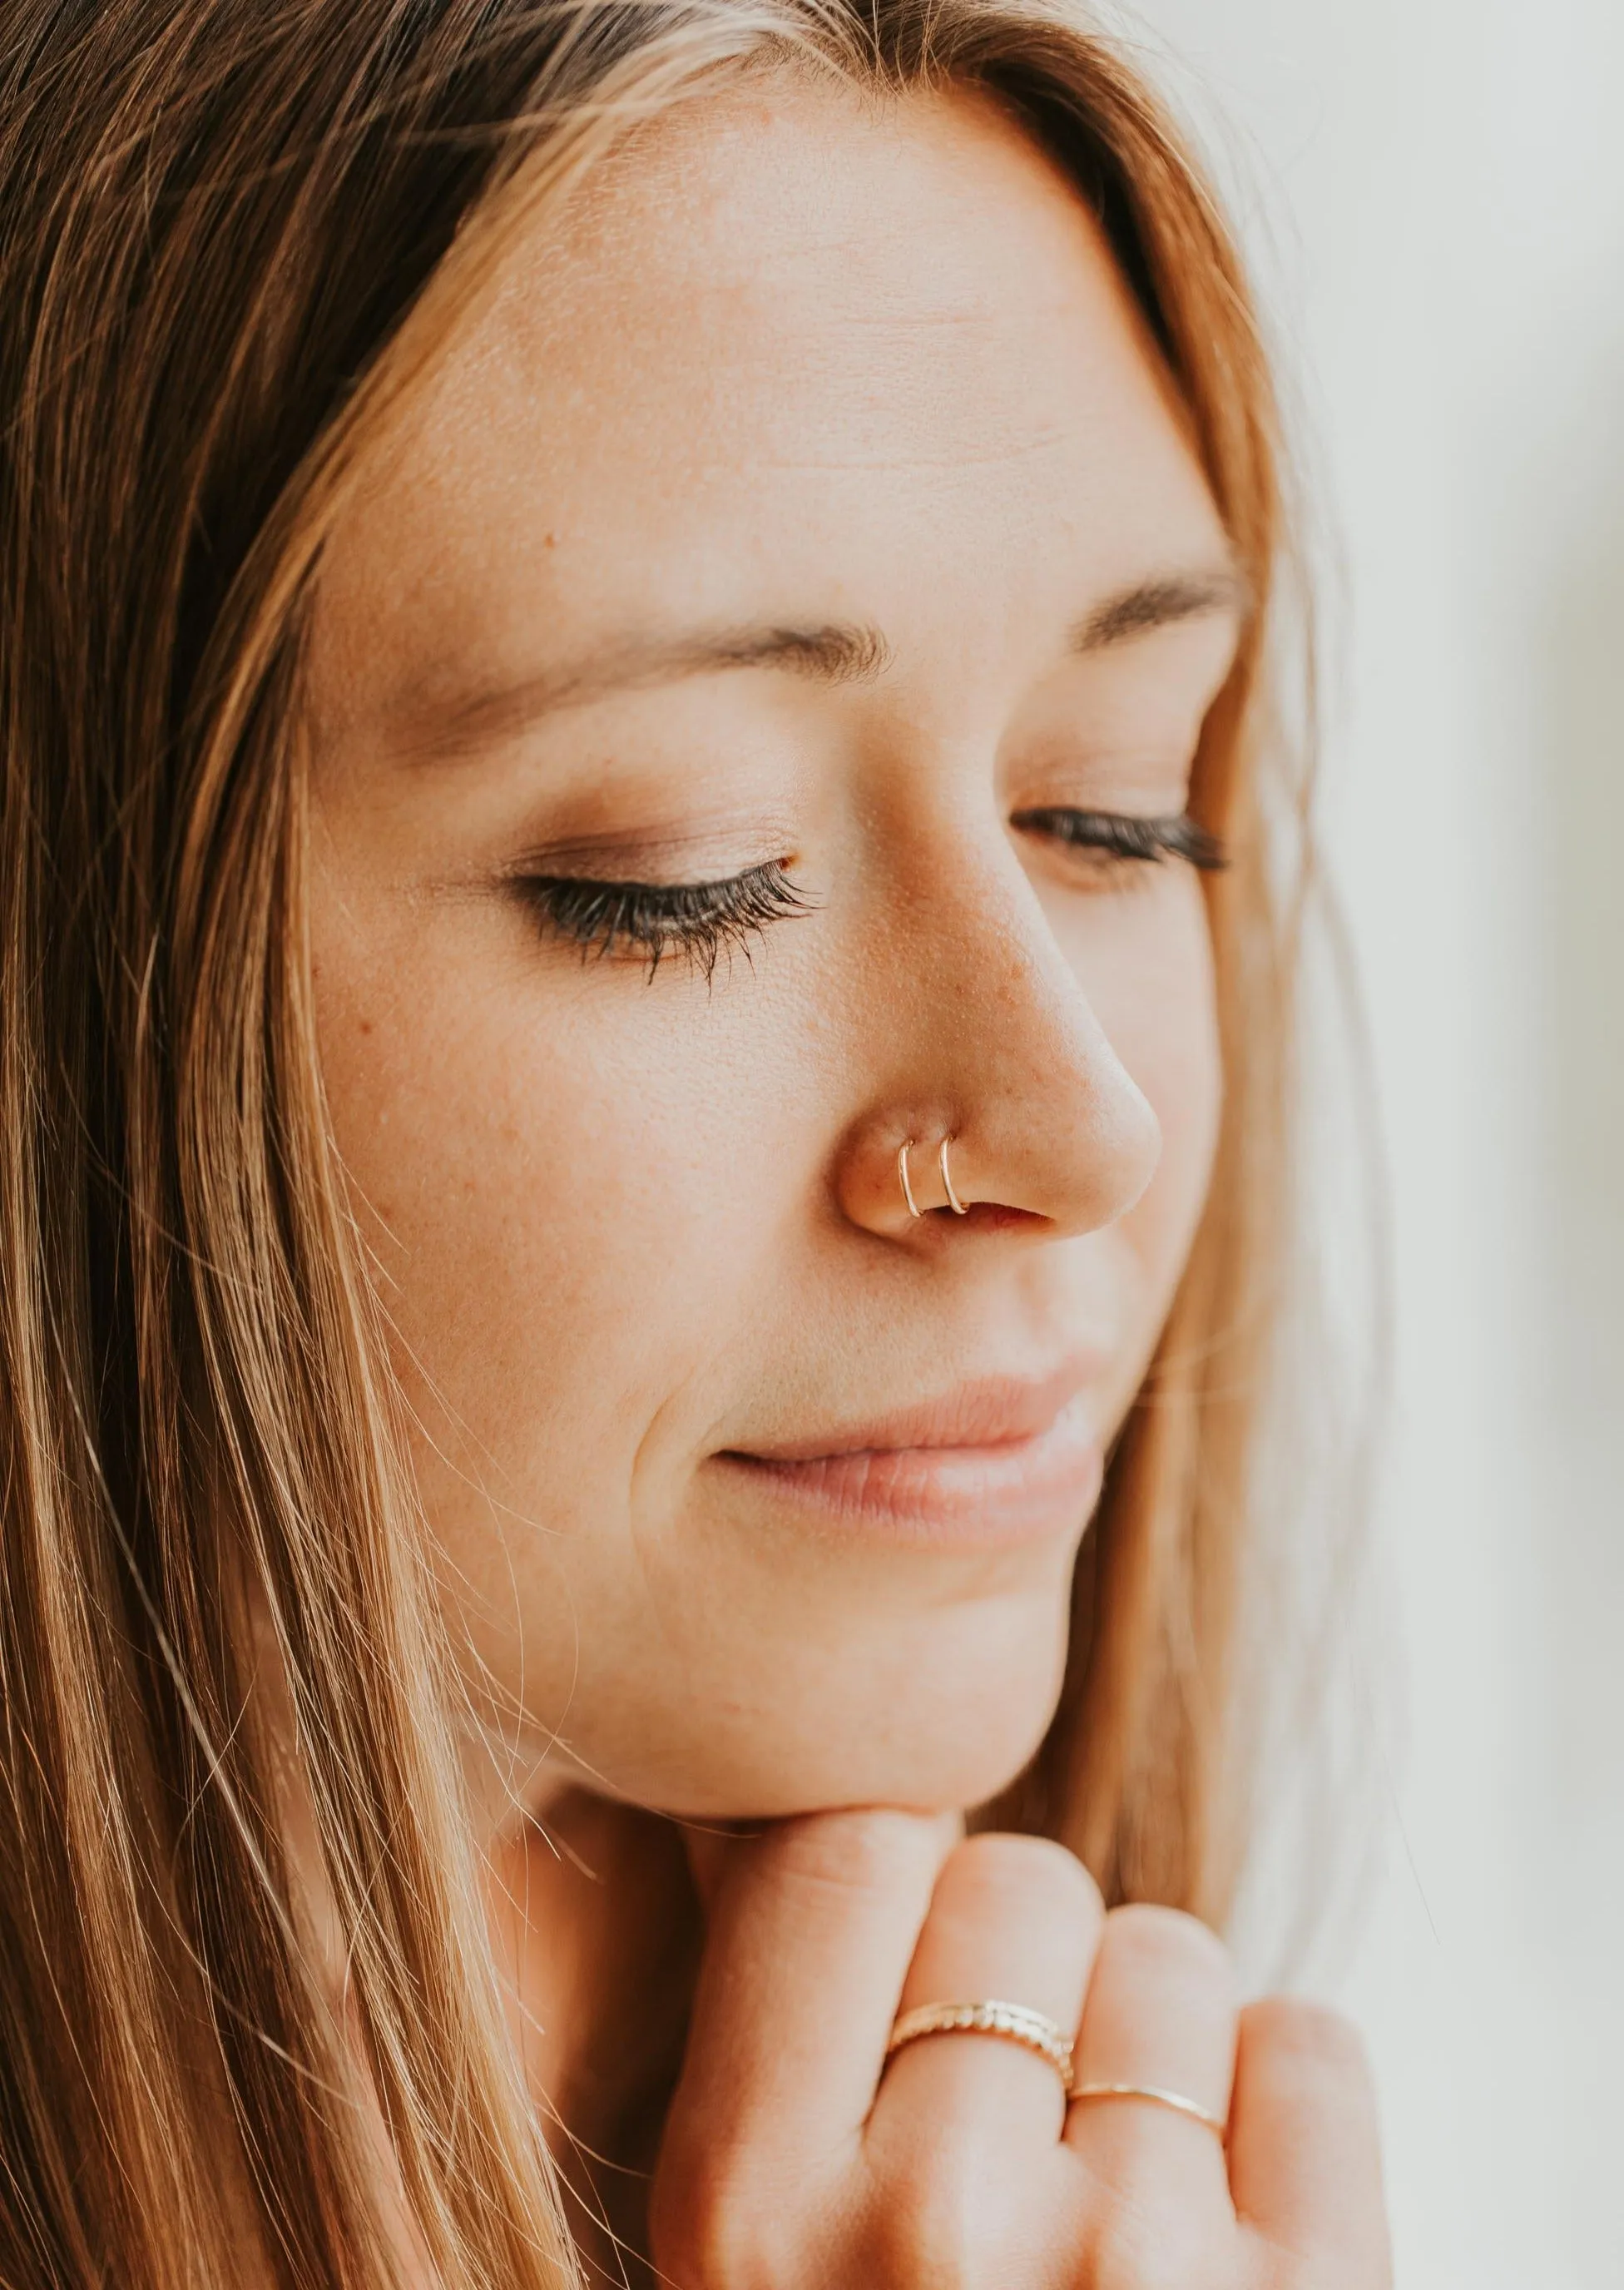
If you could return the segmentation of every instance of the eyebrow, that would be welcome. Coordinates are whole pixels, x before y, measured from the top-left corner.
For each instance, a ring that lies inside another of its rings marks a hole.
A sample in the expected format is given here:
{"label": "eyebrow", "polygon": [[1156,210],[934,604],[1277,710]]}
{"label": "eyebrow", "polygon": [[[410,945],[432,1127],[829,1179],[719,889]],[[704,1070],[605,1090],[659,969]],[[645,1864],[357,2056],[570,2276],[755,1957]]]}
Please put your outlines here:
{"label": "eyebrow", "polygon": [[1197,571],[1172,573],[1140,581],[1107,599],[1086,616],[1074,634],[1071,650],[1084,655],[1108,649],[1140,635],[1196,619],[1221,615],[1244,620],[1250,606],[1246,584],[1236,568],[1227,564]]}
{"label": "eyebrow", "polygon": [[[881,630],[868,624],[829,623],[806,627],[730,627],[665,639],[633,639],[575,667],[479,696],[448,711],[427,738],[412,741],[412,746],[442,753],[465,752],[556,712],[619,692],[650,688],[703,674],[769,667],[831,686],[876,682],[893,663],[893,651]],[[1098,654],[1151,632],[1196,619],[1226,614],[1240,620],[1248,609],[1246,585],[1237,571],[1226,564],[1142,579],[1100,602],[1073,629],[1067,650],[1075,657]]]}

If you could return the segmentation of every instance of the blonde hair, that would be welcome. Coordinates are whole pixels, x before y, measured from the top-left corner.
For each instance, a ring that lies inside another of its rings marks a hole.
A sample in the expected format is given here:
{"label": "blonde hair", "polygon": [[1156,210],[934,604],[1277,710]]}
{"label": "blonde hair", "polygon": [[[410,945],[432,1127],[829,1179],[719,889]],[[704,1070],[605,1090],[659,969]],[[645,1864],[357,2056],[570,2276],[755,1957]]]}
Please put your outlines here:
{"label": "blonde hair", "polygon": [[[1251,1486],[1277,1292],[1300,794],[1285,763],[1266,788],[1265,639],[1281,540],[1274,409],[1241,268],[1202,175],[1122,52],[1052,0],[115,0],[13,11],[0,59],[0,695],[5,754],[0,805],[0,1660],[7,1878],[0,1896],[0,2278],[12,2290],[116,2281],[132,2290],[254,2281],[372,2290],[395,2278],[387,2204],[403,2202],[421,2260],[450,2290],[511,2290],[577,2277],[553,2169],[505,2027],[447,1720],[452,1682],[372,1305],[327,1141],[304,956],[300,777],[289,761],[302,629],[322,544],[373,440],[492,275],[519,213],[560,196],[632,125],[742,69],[788,65],[880,92],[962,82],[994,92],[1069,172],[1098,213],[1167,359],[1254,605],[1238,662],[1202,738],[1193,806],[1233,854],[1210,893],[1227,1073],[1223,1133],[1210,1204],[1155,1365],[1117,1448],[1081,1565],[1072,1669],[1051,1740],[1002,1812],[1072,1841],[1108,1890],[1222,1912],[1244,1841],[1249,1703],[1231,1659],[1255,1522]],[[329,1998],[289,1870],[283,1813],[292,1786],[309,1803],[349,1975],[342,2007]],[[292,1723],[270,1738],[260,1676],[273,1673]]]}

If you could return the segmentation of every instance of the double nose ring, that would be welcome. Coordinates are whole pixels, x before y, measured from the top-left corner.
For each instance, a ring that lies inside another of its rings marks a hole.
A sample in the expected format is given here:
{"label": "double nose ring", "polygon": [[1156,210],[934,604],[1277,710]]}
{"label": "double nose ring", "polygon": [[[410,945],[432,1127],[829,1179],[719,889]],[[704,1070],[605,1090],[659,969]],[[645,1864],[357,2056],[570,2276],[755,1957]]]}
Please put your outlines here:
{"label": "double nose ring", "polygon": [[[904,1200],[910,1217],[919,1220],[924,1213],[918,1205],[911,1181],[909,1156],[916,1141],[909,1137],[904,1141],[899,1150],[897,1163],[898,1175]],[[956,1216],[968,1213],[966,1205],[960,1200],[954,1186],[949,1164],[950,1138],[944,1135],[939,1147],[938,1164],[948,1205]]]}

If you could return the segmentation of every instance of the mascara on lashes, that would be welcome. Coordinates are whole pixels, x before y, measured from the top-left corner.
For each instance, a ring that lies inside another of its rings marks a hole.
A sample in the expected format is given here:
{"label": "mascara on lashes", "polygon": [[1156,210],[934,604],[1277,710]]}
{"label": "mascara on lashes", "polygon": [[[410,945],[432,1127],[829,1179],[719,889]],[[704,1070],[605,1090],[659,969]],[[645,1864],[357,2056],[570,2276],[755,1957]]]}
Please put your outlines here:
{"label": "mascara on lashes", "polygon": [[[750,939],[774,922],[810,913],[812,904],[788,877],[786,861],[772,861],[744,870],[736,877],[696,884],[661,885],[538,874],[516,877],[515,885],[553,934],[579,948],[583,960],[605,958],[620,949],[637,952],[651,980],[668,952],[678,951],[709,981],[724,954],[740,949],[748,960]],[[1188,815],[1160,818],[1044,806],[1020,812],[1010,820],[1015,829],[1125,862],[1156,862],[1176,857],[1205,872],[1227,864],[1220,840]]]}
{"label": "mascara on lashes", "polygon": [[692,884],[660,885],[531,874],[516,878],[516,886],[554,935],[579,948],[583,961],[612,956],[619,947],[639,953],[651,980],[668,951],[678,951],[709,981],[724,954],[737,949],[749,958],[750,939],[771,923],[809,913],[812,904],[788,877],[785,861],[771,861],[722,880]]}

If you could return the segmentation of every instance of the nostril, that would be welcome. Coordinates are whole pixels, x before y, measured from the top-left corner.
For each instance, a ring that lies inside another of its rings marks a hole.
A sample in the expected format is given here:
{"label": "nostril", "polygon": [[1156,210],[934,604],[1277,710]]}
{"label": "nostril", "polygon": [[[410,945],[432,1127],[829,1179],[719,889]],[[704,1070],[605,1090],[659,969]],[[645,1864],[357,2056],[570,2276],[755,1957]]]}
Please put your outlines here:
{"label": "nostril", "polygon": [[956,1213],[945,1205],[927,1213],[932,1221],[946,1220],[963,1229],[992,1232],[1023,1228],[1037,1229],[1050,1224],[1052,1221],[1038,1213],[995,1202],[984,1201],[971,1203]]}

